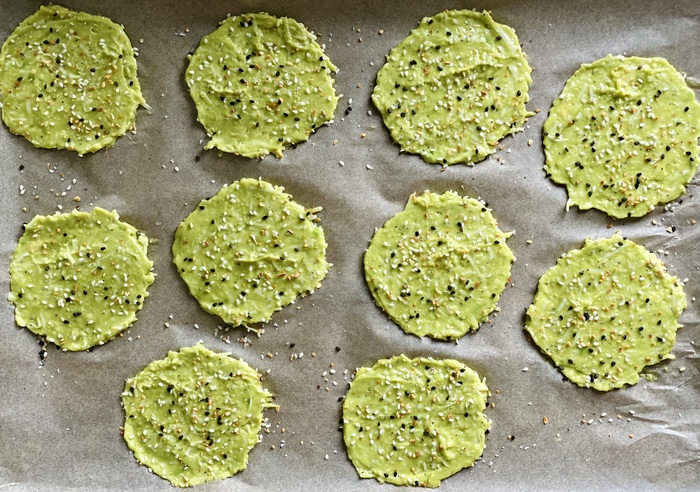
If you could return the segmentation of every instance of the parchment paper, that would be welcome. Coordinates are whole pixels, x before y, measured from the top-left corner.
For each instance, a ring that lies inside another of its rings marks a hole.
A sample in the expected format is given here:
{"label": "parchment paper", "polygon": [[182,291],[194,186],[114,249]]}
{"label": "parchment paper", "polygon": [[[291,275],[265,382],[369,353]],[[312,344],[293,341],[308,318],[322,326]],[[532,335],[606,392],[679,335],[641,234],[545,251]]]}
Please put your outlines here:
{"label": "parchment paper", "polygon": [[[393,486],[359,479],[346,454],[339,426],[342,398],[355,368],[395,354],[458,358],[484,376],[493,394],[487,415],[493,422],[482,461],[444,481],[441,490],[595,490],[694,489],[700,481],[700,366],[695,343],[700,325],[696,297],[700,297],[700,225],[698,175],[678,202],[638,220],[614,221],[598,211],[565,211],[566,190],[544,178],[541,127],[553,99],[578,66],[611,53],[665,57],[681,71],[700,79],[700,4],[697,0],[677,1],[480,2],[266,1],[217,2],[65,0],[66,7],[108,16],[124,26],[139,54],[139,78],[152,113],[139,109],[136,133],[121,138],[112,149],[81,157],[67,151],[39,150],[0,127],[0,273],[0,375],[3,391],[0,407],[0,490],[171,490],[171,486],[136,462],[118,432],[124,420],[119,398],[125,380],[168,352],[201,341],[211,350],[232,352],[261,371],[281,410],[267,412],[269,431],[251,454],[248,469],[230,479],[201,486],[198,490],[394,490]],[[534,69],[529,109],[541,111],[530,119],[525,131],[503,141],[504,149],[475,167],[428,165],[418,157],[399,153],[369,99],[375,74],[387,54],[422,18],[448,8],[491,9],[496,20],[514,27]],[[540,275],[565,251],[580,247],[585,237],[605,237],[617,230],[661,255],[672,273],[685,280],[688,302],[672,360],[648,370],[658,380],[603,394],[568,383],[523,333],[524,311],[532,299]],[[294,17],[316,32],[339,71],[336,80],[341,99],[334,122],[278,159],[254,160],[202,151],[204,135],[183,81],[187,53],[227,15],[261,10]],[[274,315],[261,337],[240,329],[223,330],[221,321],[200,309],[172,266],[170,248],[175,228],[200,200],[215,193],[221,185],[245,177],[261,177],[285,188],[305,207],[320,206],[332,269],[319,291]],[[374,305],[363,279],[362,256],[374,229],[403,208],[411,192],[454,190],[487,201],[502,229],[516,231],[508,243],[518,258],[498,313],[476,333],[450,344],[406,335]],[[40,364],[38,337],[14,324],[12,305],[7,302],[9,258],[25,223],[35,215],[76,208],[112,208],[153,240],[149,252],[158,275],[136,323],[122,336],[91,352],[65,353],[49,345],[45,364]],[[3,41],[20,21],[38,9],[38,1],[3,0],[0,9],[0,37]]]}

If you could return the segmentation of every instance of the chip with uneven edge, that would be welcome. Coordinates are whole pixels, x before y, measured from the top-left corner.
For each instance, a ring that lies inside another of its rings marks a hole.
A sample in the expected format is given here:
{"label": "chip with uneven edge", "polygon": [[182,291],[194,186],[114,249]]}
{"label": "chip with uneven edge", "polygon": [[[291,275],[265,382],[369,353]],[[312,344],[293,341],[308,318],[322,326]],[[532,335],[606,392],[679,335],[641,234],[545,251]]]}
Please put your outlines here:
{"label": "chip with uneven edge", "polygon": [[470,10],[448,10],[431,17],[425,17],[411,33],[388,54],[386,62],[378,72],[372,98],[395,142],[406,152],[418,154],[427,162],[445,165],[460,163],[473,164],[494,153],[500,140],[510,134],[521,131],[529,113],[526,108],[531,71],[514,30],[494,21],[486,10],[481,13]]}
{"label": "chip with uneven edge", "polygon": [[123,436],[138,462],[178,487],[189,487],[213,480],[227,478],[246,468],[249,453],[258,441],[258,433],[261,429],[263,409],[275,406],[271,403],[272,395],[263,388],[260,374],[245,362],[231,357],[226,353],[215,353],[200,344],[170,352],[165,359],[152,362],[134,377],[127,380],[121,398],[126,417],[124,425]]}
{"label": "chip with uneven edge", "polygon": [[381,359],[371,368],[363,367],[357,370],[343,403],[343,433],[348,455],[361,478],[372,478],[397,485],[438,487],[442,480],[473,464],[482,455],[485,444],[485,433],[491,425],[484,415],[489,390],[477,373],[462,363],[452,359],[412,358],[401,355],[387,359]]}
{"label": "chip with uneven edge", "polygon": [[321,208],[307,209],[295,202],[281,188],[264,181],[247,178],[222,187],[216,195],[201,202],[189,216],[178,226],[172,248],[175,265],[192,294],[206,311],[219,316],[226,322],[235,326],[267,321],[272,313],[294,302],[297,296],[312,292],[320,285],[331,265],[324,259],[327,246],[322,228],[316,224],[316,214]]}
{"label": "chip with uneven edge", "polygon": [[105,17],[72,11],[60,6],[41,6],[38,11],[23,21],[7,39],[0,50],[0,101],[2,105],[2,119],[12,133],[23,136],[38,148],[68,149],[82,154],[94,152],[112,145],[118,137],[135,128],[136,111],[139,105],[145,105],[137,77],[137,66],[133,48],[123,28]]}
{"label": "chip with uneven edge", "polygon": [[153,264],[147,257],[148,238],[129,224],[121,221],[116,213],[97,207],[88,213],[76,211],[66,214],[34,217],[27,225],[12,256],[10,267],[10,300],[15,306],[15,318],[18,325],[24,327],[66,350],[75,351],[85,350],[109,341],[133,323],[148,294],[147,289],[154,280],[152,269]]}
{"label": "chip with uneven edge", "polygon": [[590,64],[583,64],[567,82],[561,94],[554,102],[543,128],[543,141],[546,160],[545,169],[554,182],[565,185],[569,196],[567,206],[574,205],[583,210],[596,208],[615,218],[640,217],[654,209],[656,205],[668,203],[681,196],[700,165],[700,105],[681,74],[664,59],[614,56],[609,55]]}
{"label": "chip with uneven edge", "polygon": [[664,265],[655,255],[639,245],[616,234],[611,237],[595,240],[587,239],[582,249],[567,252],[541,277],[533,304],[528,308],[525,328],[544,354],[548,355],[566,377],[579,386],[604,391],[638,383],[640,372],[649,366],[674,357],[671,353],[674,346],[679,317],[687,305],[683,287],[677,278],[668,274]]}
{"label": "chip with uneven edge", "polygon": [[364,256],[365,279],[376,303],[407,333],[447,340],[459,338],[468,332],[476,330],[495,308],[509,278],[511,265],[515,259],[505,240],[511,235],[501,231],[489,209],[480,201],[449,192],[440,195],[426,191],[423,195],[410,197],[404,211],[398,213],[380,229],[376,231]]}
{"label": "chip with uneven edge", "polygon": [[244,14],[226,18],[217,30],[204,37],[190,59],[185,78],[190,94],[196,105],[199,120],[211,139],[205,146],[205,150],[213,148],[251,158],[264,156],[271,153],[281,158],[283,150],[290,145],[307,140],[312,132],[331,120],[337,104],[332,75],[337,70],[316,41],[316,36],[292,18],[284,17],[279,18],[263,12],[252,14]]}

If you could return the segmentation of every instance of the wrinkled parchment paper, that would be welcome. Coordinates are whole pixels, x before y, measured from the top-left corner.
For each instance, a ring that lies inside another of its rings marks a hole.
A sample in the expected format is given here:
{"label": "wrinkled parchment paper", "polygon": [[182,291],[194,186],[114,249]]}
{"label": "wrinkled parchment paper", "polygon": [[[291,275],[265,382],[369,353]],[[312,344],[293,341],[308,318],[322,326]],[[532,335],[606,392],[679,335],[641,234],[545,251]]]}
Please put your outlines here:
{"label": "wrinkled parchment paper", "polygon": [[[541,127],[553,100],[578,66],[611,53],[665,57],[682,72],[700,79],[700,4],[696,0],[657,2],[628,1],[446,2],[301,1],[64,1],[67,7],[107,16],[124,26],[138,52],[139,76],[151,113],[139,109],[136,133],[121,138],[112,149],[81,157],[67,151],[39,150],[0,127],[0,226],[0,378],[4,392],[0,406],[0,490],[171,490],[171,486],[136,462],[118,432],[124,417],[118,400],[125,379],[168,352],[201,341],[211,350],[231,352],[260,370],[281,411],[267,411],[268,431],[251,454],[248,469],[230,479],[201,486],[198,490],[393,490],[393,486],[359,479],[347,457],[339,428],[342,398],[355,368],[395,354],[457,358],[485,377],[493,394],[487,416],[493,421],[482,460],[443,482],[442,490],[692,489],[700,478],[700,366],[695,344],[700,326],[696,297],[700,297],[700,193],[697,175],[682,198],[638,220],[614,221],[598,211],[565,211],[566,190],[544,178]],[[418,156],[400,154],[369,100],[375,75],[386,55],[423,17],[447,8],[491,9],[496,20],[514,27],[534,69],[529,109],[540,110],[521,133],[503,140],[503,149],[475,167],[426,165]],[[568,383],[523,333],[524,311],[532,300],[539,276],[564,252],[580,247],[585,237],[605,237],[617,230],[660,255],[672,274],[686,280],[687,304],[674,352],[676,359],[647,370],[656,380],[604,394]],[[342,96],[334,122],[278,159],[253,160],[202,150],[205,136],[183,82],[187,53],[227,15],[261,10],[294,17],[315,32],[338,68],[337,90]],[[175,228],[202,198],[213,195],[222,185],[244,177],[260,177],[282,186],[306,207],[320,206],[332,269],[319,291],[276,314],[261,335],[223,327],[221,321],[201,310],[172,266],[170,248]],[[402,209],[411,192],[452,190],[487,201],[502,229],[516,231],[508,242],[517,257],[497,314],[477,332],[453,344],[417,338],[400,331],[373,303],[363,280],[361,257],[375,228]],[[149,253],[158,275],[136,323],[120,337],[91,352],[65,353],[50,345],[44,365],[40,364],[38,337],[16,326],[7,298],[9,258],[23,227],[34,215],[68,211],[78,206],[85,211],[95,206],[113,209],[152,239]],[[37,10],[40,1],[5,0],[0,7],[0,37],[3,41],[22,19]]]}

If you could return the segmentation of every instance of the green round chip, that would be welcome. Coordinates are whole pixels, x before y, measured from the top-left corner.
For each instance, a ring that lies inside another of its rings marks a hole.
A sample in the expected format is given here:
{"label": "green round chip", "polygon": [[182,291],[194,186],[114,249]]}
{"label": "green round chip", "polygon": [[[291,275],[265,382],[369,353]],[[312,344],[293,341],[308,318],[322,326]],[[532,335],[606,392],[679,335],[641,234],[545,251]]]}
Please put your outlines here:
{"label": "green round chip", "polygon": [[37,147],[67,149],[83,154],[111,146],[117,138],[134,128],[137,107],[141,104],[145,105],[137,78],[137,67],[133,48],[123,28],[104,17],[73,11],[56,5],[42,8],[23,21],[7,39],[0,50],[0,99],[2,110],[2,119],[12,133],[23,136]]}
{"label": "green round chip", "polygon": [[343,403],[343,435],[349,457],[361,477],[399,485],[438,487],[442,480],[473,464],[482,455],[485,444],[485,433],[490,424],[483,414],[489,390],[476,372],[457,360],[424,358],[411,359],[403,355],[380,360],[372,367],[358,369]]}
{"label": "green round chip", "polygon": [[190,59],[185,78],[198,112],[198,121],[203,125],[211,139],[204,149],[214,148],[248,157],[260,157],[271,153],[281,158],[283,148],[308,139],[310,133],[332,119],[337,102],[332,74],[337,70],[315,40],[315,36],[294,19],[284,17],[278,18],[265,13],[239,15],[226,18],[217,30],[203,38]]}
{"label": "green round chip", "polygon": [[96,207],[89,213],[74,211],[70,213],[35,217],[27,224],[14,252],[10,266],[10,300],[15,306],[15,318],[18,325],[24,327],[66,350],[75,351],[84,350],[112,339],[133,323],[148,294],[147,288],[155,280],[151,270],[153,264],[147,257],[148,239],[129,224],[118,220],[118,214]]}
{"label": "green round chip", "polygon": [[425,161],[445,165],[478,162],[495,152],[499,141],[505,136],[522,130],[527,117],[531,115],[526,108],[531,70],[514,31],[509,27],[495,22],[487,12],[480,13],[470,10],[448,10],[431,17],[424,18],[408,37],[391,50],[383,67],[379,70],[372,98],[393,138],[404,151],[421,155]]}
{"label": "green round chip", "polygon": [[364,256],[364,269],[367,283],[376,303],[406,332],[419,336],[428,336],[439,339],[456,339],[477,328],[495,308],[509,278],[511,265],[515,258],[505,242],[510,235],[501,231],[491,213],[484,203],[449,192],[439,195],[426,191],[422,196],[411,195],[404,211],[397,214],[375,233]]}
{"label": "green round chip", "polygon": [[677,278],[669,275],[661,261],[641,246],[616,234],[606,239],[586,240],[582,249],[569,251],[550,269],[540,279],[536,296],[527,311],[526,329],[543,352],[548,355],[567,378],[579,386],[604,391],[638,383],[640,373],[645,367],[673,357],[671,353],[675,342],[678,319],[687,304],[682,285]]}
{"label": "green round chip", "polygon": [[319,287],[330,266],[325,259],[326,244],[322,228],[313,223],[317,221],[315,214],[322,208],[307,209],[292,200],[283,189],[261,180],[244,179],[223,187],[214,197],[203,201],[178,227],[172,249],[175,265],[192,294],[206,311],[219,316],[226,322],[236,326],[268,320],[272,313],[293,302],[296,298]]}
{"label": "green round chip", "polygon": [[687,86],[683,77],[665,59],[609,56],[589,64],[582,65],[567,82],[561,94],[554,102],[544,126],[545,169],[553,181],[566,186],[569,198],[566,206],[575,205],[582,209],[596,208],[616,218],[643,216],[660,204],[668,203],[683,194],[698,168],[700,154],[698,144],[700,137],[700,105],[696,102],[694,92]]}
{"label": "green round chip", "polygon": [[189,487],[213,480],[227,478],[246,468],[249,453],[258,441],[258,434],[262,425],[262,410],[274,406],[271,402],[272,395],[262,387],[259,374],[244,361],[231,358],[227,353],[214,353],[200,344],[175,352],[171,351],[165,359],[152,362],[133,378],[127,380],[121,398],[126,416],[123,434],[127,444],[139,462],[161,477],[180,487]]}

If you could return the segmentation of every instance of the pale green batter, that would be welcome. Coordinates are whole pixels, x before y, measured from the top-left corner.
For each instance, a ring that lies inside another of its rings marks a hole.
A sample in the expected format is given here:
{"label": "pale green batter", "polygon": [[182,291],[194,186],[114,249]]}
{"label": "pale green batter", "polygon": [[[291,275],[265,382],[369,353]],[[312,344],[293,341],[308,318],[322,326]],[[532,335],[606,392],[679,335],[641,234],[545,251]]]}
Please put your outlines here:
{"label": "pale green batter", "polygon": [[375,233],[364,257],[364,267],[366,280],[375,301],[404,331],[416,335],[448,340],[458,338],[470,331],[476,330],[495,308],[509,278],[511,265],[515,258],[505,242],[510,235],[501,231],[491,213],[482,202],[450,192],[439,195],[426,191],[422,196],[411,195],[404,211],[397,214]]}
{"label": "pale green batter", "polygon": [[183,348],[178,352],[171,351],[165,359],[152,362],[133,378],[127,380],[121,397],[125,415],[123,436],[138,461],[163,478],[180,487],[189,487],[213,480],[227,478],[246,468],[249,453],[258,441],[258,433],[261,429],[263,409],[273,407],[270,394],[262,386],[259,373],[243,361],[231,358],[227,353],[215,353],[198,344],[193,347]]}
{"label": "pale green batter", "polygon": [[581,250],[572,250],[561,257],[555,266],[546,272],[539,281],[537,293],[527,312],[526,329],[543,352],[547,354],[568,379],[580,386],[605,391],[637,383],[641,372],[645,367],[674,357],[671,353],[675,342],[678,319],[686,305],[683,287],[676,277],[669,276],[661,260],[641,246],[616,234],[607,239],[587,240]]}
{"label": "pale green batter", "polygon": [[15,306],[15,318],[18,325],[24,327],[66,350],[80,351],[109,341],[133,323],[148,294],[147,288],[155,280],[151,270],[153,264],[147,257],[148,239],[129,224],[118,220],[118,214],[96,207],[89,213],[74,211],[70,213],[34,217],[27,225],[12,256],[10,267],[10,300]]}
{"label": "pale green batter", "polygon": [[686,84],[684,78],[665,59],[609,56],[589,64],[582,65],[567,82],[560,96],[554,102],[544,126],[545,168],[554,182],[566,185],[569,197],[567,205],[575,205],[582,209],[597,208],[616,218],[643,216],[660,204],[665,204],[682,195],[699,167],[700,105],[696,101],[694,93]]}
{"label": "pale green batter", "polygon": [[424,18],[408,37],[391,50],[383,67],[379,70],[372,98],[393,138],[404,151],[421,155],[427,162],[448,165],[458,163],[473,164],[495,152],[499,141],[505,136],[522,130],[527,117],[531,115],[526,108],[531,70],[514,31],[509,27],[495,22],[487,12],[480,13],[470,10],[448,10],[431,17]]}
{"label": "pale green batter", "polygon": [[104,17],[69,10],[60,6],[54,5],[42,8],[22,22],[8,38],[0,51],[0,101],[2,105],[2,119],[12,133],[23,136],[37,147],[67,149],[83,154],[111,146],[118,138],[134,128],[137,106],[145,104],[137,78],[137,67],[133,48],[123,28]]}
{"label": "pale green batter", "polygon": [[343,404],[343,433],[348,455],[360,477],[401,485],[438,487],[442,480],[473,464],[482,455],[485,444],[485,433],[491,424],[483,415],[489,390],[476,372],[457,360],[424,358],[411,359],[402,355],[388,359],[381,359],[371,368],[365,367],[358,369]]}
{"label": "pale green batter", "polygon": [[332,119],[337,102],[332,75],[337,70],[315,40],[315,36],[294,19],[284,17],[278,18],[265,13],[239,15],[226,18],[217,30],[203,38],[190,60],[185,79],[198,112],[198,119],[211,139],[205,146],[205,150],[213,148],[251,158],[264,156],[271,152],[280,158],[285,147],[308,139],[309,134]]}
{"label": "pale green batter", "polygon": [[224,187],[213,197],[204,201],[178,226],[172,248],[175,265],[192,294],[206,311],[219,316],[226,322],[235,326],[267,321],[272,313],[293,302],[296,298],[319,287],[330,266],[325,260],[326,244],[322,228],[317,226],[315,213],[322,209],[307,209],[292,200],[283,189],[261,180],[244,179]]}

